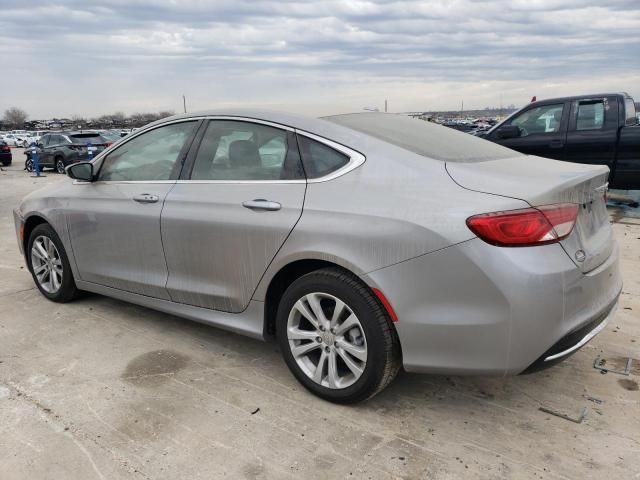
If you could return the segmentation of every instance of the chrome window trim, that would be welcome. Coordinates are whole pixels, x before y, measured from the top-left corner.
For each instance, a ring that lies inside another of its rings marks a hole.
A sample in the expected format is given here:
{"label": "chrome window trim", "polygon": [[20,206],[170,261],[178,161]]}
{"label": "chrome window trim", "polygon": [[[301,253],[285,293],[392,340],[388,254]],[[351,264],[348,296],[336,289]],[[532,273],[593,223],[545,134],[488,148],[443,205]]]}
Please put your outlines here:
{"label": "chrome window trim", "polygon": [[343,145],[323,137],[301,130],[295,129],[296,133],[302,136],[309,138],[325,145],[349,157],[349,160],[346,165],[324,176],[317,178],[307,179],[307,183],[320,183],[332,180],[346,174],[362,165],[366,161],[366,157],[363,154]]}
{"label": "chrome window trim", "polygon": [[308,182],[304,179],[286,180],[191,180],[181,179],[176,181],[176,183],[181,184],[304,184]]}
{"label": "chrome window trim", "polygon": [[87,182],[80,181],[81,183],[104,184],[174,184],[178,180],[154,180],[132,181],[127,181],[121,180],[123,181],[115,180],[106,181],[99,181]]}
{"label": "chrome window trim", "polygon": [[367,160],[363,154],[336,142],[315,134],[289,126],[270,121],[244,116],[220,115],[201,115],[169,121],[146,128],[142,128],[134,133],[129,134],[126,138],[113,144],[113,150],[111,147],[104,150],[92,160],[92,164],[100,161],[108,154],[140,135],[156,128],[176,123],[205,120],[227,120],[261,124],[298,134],[319,142],[348,156],[349,160],[345,166],[322,177],[311,179],[279,180],[196,180],[184,179],[161,181],[98,181],[92,183],[154,183],[173,182],[177,183],[228,184],[284,184],[319,183],[332,180],[346,174],[362,165]]}

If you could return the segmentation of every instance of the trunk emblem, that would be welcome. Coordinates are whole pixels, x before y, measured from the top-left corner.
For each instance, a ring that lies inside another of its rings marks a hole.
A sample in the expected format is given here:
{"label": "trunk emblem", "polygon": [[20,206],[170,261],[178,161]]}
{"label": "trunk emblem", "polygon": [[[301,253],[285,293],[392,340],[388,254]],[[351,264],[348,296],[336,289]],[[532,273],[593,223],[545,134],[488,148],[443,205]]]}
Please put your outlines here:
{"label": "trunk emblem", "polygon": [[575,259],[579,262],[583,262],[586,258],[586,253],[583,251],[585,250],[579,249],[581,250],[577,250],[574,255]]}

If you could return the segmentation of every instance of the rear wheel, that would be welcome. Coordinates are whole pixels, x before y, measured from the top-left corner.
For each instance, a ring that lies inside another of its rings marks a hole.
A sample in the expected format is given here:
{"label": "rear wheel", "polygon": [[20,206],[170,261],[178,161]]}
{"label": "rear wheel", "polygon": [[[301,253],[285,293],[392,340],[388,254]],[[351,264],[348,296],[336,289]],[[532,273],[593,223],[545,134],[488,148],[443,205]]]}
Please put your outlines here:
{"label": "rear wheel", "polygon": [[25,170],[27,170],[27,172],[34,172],[35,170],[35,166],[33,160],[29,157],[25,162]]}
{"label": "rear wheel", "polygon": [[400,346],[394,329],[386,312],[370,289],[356,277],[338,269],[330,268],[309,273],[294,281],[283,295],[277,312],[276,329],[279,343],[286,363],[294,375],[307,389],[324,399],[338,403],[354,403],[372,397],[383,389],[393,380],[400,367]]}
{"label": "rear wheel", "polygon": [[75,284],[66,252],[56,232],[47,224],[39,224],[31,233],[27,247],[28,265],[35,283],[42,294],[49,299],[56,302],[63,303],[70,301],[77,296],[78,291]]}
{"label": "rear wheel", "polygon": [[65,174],[65,167],[63,159],[60,157],[56,157],[55,164],[56,171],[60,174]]}
{"label": "rear wheel", "polygon": [[2,162],[3,166],[10,166],[12,163],[12,161],[10,160],[6,160]]}

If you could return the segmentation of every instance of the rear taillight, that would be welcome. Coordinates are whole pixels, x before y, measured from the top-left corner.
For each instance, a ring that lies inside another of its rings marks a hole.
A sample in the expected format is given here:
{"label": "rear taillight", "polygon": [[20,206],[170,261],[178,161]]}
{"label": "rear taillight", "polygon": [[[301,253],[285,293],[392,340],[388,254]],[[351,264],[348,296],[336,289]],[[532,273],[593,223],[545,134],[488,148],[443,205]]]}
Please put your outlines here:
{"label": "rear taillight", "polygon": [[578,212],[578,204],[565,203],[538,207],[476,215],[466,219],[467,226],[481,239],[490,244],[503,247],[535,246],[559,242],[570,234],[575,224]]}

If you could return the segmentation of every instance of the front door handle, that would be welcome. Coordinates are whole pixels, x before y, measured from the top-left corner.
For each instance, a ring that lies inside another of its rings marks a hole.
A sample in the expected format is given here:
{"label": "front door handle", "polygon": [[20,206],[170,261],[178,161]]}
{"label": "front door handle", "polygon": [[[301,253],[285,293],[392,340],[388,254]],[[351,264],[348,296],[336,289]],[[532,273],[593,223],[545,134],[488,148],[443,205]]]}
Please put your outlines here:
{"label": "front door handle", "polygon": [[550,143],[550,147],[553,148],[561,148],[564,146],[564,142],[561,140],[552,140]]}
{"label": "front door handle", "polygon": [[242,203],[243,207],[253,210],[257,210],[276,211],[281,209],[281,204],[277,202],[264,199],[255,199],[250,201],[246,201]]}
{"label": "front door handle", "polygon": [[159,198],[159,196],[144,193],[133,197],[133,200],[140,203],[154,203],[158,202]]}

